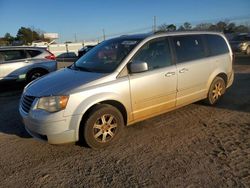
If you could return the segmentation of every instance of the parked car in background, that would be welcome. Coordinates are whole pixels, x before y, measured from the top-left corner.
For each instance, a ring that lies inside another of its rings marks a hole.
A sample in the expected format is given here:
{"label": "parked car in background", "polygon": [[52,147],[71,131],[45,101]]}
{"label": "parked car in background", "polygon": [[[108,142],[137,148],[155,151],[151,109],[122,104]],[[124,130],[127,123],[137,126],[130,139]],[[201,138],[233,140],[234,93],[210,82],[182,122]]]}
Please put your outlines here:
{"label": "parked car in background", "polygon": [[74,53],[76,52],[67,52],[63,53],[57,56],[56,57],[57,62],[72,62],[72,63],[76,61],[78,58],[78,56]]}
{"label": "parked car in background", "polygon": [[242,34],[238,34],[229,41],[232,49],[235,52],[240,52],[244,53],[248,55],[250,55],[250,34],[248,33],[240,33]]}
{"label": "parked car in background", "polygon": [[81,57],[85,54],[90,50],[96,46],[97,45],[89,45],[85,46],[78,51],[78,58],[79,58]]}
{"label": "parked car in background", "polygon": [[0,81],[14,80],[19,81],[24,80],[29,82],[50,72],[57,71],[57,63],[55,60],[55,56],[50,52],[44,48],[32,47],[0,47]]}
{"label": "parked car in background", "polygon": [[78,60],[71,66],[34,81],[24,89],[19,108],[26,129],[32,136],[53,144],[59,144],[84,140],[91,148],[103,148],[114,142],[120,135],[124,126],[170,111],[203,99],[210,105],[216,104],[233,82],[234,72],[232,67],[233,55],[229,43],[223,34],[212,32],[173,32],[169,33],[135,35],[119,37],[104,41]]}

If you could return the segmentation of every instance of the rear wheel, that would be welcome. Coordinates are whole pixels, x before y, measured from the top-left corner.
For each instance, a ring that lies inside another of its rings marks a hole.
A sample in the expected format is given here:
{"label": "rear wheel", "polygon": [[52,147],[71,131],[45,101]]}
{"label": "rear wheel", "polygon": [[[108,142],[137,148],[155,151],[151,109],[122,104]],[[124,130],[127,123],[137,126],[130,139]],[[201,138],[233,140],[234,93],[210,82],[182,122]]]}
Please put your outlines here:
{"label": "rear wheel", "polygon": [[124,126],[124,122],[123,117],[119,110],[118,110],[114,107],[110,105],[102,104],[100,104],[92,109],[88,118],[87,119],[85,123],[83,121],[83,133],[80,132],[80,137],[82,133],[85,143],[92,148],[96,149],[103,148],[108,146],[112,143],[118,138],[119,138],[122,132],[122,130]]}
{"label": "rear wheel", "polygon": [[225,92],[226,88],[225,85],[225,81],[220,77],[216,77],[213,81],[210,87],[206,101],[208,104],[213,105],[217,103],[218,101],[222,96]]}
{"label": "rear wheel", "polygon": [[36,69],[31,71],[27,74],[26,80],[28,83],[48,73],[47,72],[47,71],[40,69]]}

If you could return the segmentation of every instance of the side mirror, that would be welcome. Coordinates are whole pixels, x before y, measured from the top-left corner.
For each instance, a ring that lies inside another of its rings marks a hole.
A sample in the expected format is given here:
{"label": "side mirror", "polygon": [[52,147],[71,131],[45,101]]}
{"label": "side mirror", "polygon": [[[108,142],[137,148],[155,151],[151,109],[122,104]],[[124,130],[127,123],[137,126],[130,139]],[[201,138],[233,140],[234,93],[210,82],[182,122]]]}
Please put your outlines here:
{"label": "side mirror", "polygon": [[148,70],[148,66],[147,62],[137,61],[133,62],[128,64],[128,69],[130,73],[137,73],[144,72]]}

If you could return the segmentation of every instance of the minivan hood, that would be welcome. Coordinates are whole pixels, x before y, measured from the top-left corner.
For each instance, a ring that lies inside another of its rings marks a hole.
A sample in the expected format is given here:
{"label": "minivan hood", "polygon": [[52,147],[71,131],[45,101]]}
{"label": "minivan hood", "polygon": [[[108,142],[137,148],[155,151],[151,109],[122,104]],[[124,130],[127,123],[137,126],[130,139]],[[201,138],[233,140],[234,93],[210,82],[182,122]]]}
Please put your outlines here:
{"label": "minivan hood", "polygon": [[74,70],[67,68],[60,70],[49,74],[41,78],[34,81],[29,85],[27,87],[24,92],[27,95],[38,97],[56,95],[67,95],[71,93],[74,89],[81,87],[85,84],[86,84],[101,78],[107,75],[107,74],[102,73],[86,72]]}

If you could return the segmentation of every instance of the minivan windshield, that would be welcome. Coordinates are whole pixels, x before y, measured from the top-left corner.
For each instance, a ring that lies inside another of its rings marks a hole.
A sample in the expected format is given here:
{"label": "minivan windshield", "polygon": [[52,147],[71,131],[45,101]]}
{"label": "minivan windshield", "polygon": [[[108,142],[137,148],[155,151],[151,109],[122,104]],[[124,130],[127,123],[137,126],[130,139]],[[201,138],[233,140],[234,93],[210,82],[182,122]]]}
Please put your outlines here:
{"label": "minivan windshield", "polygon": [[119,66],[122,61],[128,54],[141,40],[142,39],[137,39],[118,38],[114,39],[111,39],[103,42],[98,45],[83,56],[72,65],[71,68],[77,70],[90,72],[105,73],[110,73],[112,72]]}

